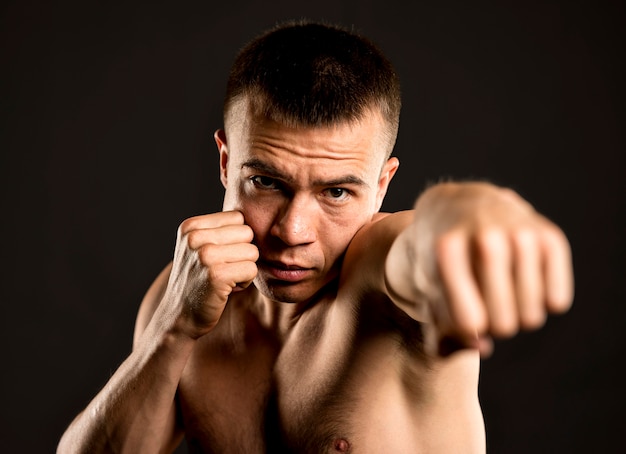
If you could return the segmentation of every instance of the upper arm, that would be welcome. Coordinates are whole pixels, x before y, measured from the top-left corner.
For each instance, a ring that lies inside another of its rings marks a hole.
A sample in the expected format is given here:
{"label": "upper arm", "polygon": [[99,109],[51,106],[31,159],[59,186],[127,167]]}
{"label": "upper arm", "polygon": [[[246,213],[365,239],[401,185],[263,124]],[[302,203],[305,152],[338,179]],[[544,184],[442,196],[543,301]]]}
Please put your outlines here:
{"label": "upper arm", "polygon": [[396,238],[409,224],[413,218],[413,211],[403,211],[389,214],[379,213],[372,222],[362,227],[353,238],[346,252],[343,263],[341,277],[342,283],[341,288],[347,287],[352,289],[357,286],[356,290],[367,291],[381,291],[388,295],[388,291],[385,279],[385,262],[391,246]]}
{"label": "upper arm", "polygon": [[160,273],[156,278],[147,291],[141,303],[136,319],[133,340],[133,344],[136,345],[139,339],[145,330],[164,295],[168,282],[172,266],[170,262]]}
{"label": "upper arm", "polygon": [[[406,310],[406,305],[399,304],[386,282],[385,273],[389,251],[400,233],[404,232],[414,218],[414,212],[410,210],[382,216],[362,228],[355,236],[346,253],[342,275],[342,279],[350,292],[380,292],[384,294],[413,319],[421,322],[423,326],[429,326],[419,310]],[[479,371],[479,354],[472,349],[447,357],[432,356],[428,360],[428,375],[436,378],[429,381],[432,393],[442,399],[462,400],[471,406],[475,405]],[[421,362],[416,362],[414,352],[407,354],[405,366],[409,369],[406,376],[422,377],[425,373]]]}

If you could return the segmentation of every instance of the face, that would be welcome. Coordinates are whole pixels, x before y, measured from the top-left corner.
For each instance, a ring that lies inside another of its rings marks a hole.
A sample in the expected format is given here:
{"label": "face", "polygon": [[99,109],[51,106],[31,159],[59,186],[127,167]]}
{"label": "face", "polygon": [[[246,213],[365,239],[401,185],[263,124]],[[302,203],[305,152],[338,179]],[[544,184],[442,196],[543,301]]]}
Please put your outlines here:
{"label": "face", "polygon": [[258,273],[255,284],[261,293],[274,301],[298,303],[310,300],[322,288],[338,277],[341,259],[355,233],[379,210],[389,183],[398,166],[397,158],[386,159],[385,123],[377,113],[371,112],[358,122],[331,127],[293,128],[262,118],[251,118],[249,114],[243,115],[243,120],[232,125],[226,134],[219,130],[215,135],[220,153],[221,179],[225,189],[224,210],[240,210],[255,234],[254,242],[259,249]]}

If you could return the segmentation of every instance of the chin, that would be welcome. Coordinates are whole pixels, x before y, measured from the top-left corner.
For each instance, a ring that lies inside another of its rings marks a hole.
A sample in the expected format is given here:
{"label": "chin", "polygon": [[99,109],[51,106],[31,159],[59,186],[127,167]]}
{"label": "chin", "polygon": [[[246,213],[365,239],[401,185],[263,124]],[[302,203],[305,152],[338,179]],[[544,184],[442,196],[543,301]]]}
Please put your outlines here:
{"label": "chin", "polygon": [[295,304],[305,302],[310,300],[319,292],[320,288],[311,289],[310,286],[305,286],[301,284],[269,284],[265,281],[258,279],[256,279],[254,283],[259,292],[264,296],[272,300],[272,301],[290,304]]}

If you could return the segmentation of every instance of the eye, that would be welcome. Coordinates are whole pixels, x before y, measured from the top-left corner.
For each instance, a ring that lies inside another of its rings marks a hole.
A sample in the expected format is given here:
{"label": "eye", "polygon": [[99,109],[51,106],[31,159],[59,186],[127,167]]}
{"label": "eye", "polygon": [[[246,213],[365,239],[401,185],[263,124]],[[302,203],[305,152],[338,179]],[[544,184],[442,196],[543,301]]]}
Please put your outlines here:
{"label": "eye", "polygon": [[270,177],[264,176],[252,176],[250,179],[253,183],[255,187],[262,189],[272,190],[273,189],[277,189],[277,184],[276,180]]}
{"label": "eye", "polygon": [[325,190],[325,194],[331,199],[340,201],[344,200],[348,198],[350,194],[348,190],[343,188],[329,188]]}

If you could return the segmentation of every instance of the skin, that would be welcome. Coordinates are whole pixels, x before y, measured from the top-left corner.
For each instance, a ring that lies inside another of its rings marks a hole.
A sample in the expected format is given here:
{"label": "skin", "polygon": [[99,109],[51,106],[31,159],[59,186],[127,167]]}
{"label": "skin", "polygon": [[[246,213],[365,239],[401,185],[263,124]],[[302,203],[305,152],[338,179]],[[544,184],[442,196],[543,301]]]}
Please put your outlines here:
{"label": "skin", "polygon": [[491,354],[491,336],[510,337],[520,329],[536,329],[544,323],[547,312],[565,312],[572,300],[572,269],[568,243],[561,231],[511,191],[483,183],[443,184],[430,188],[418,199],[413,211],[385,215],[377,213],[399,161],[386,158],[385,125],[377,111],[367,111],[361,121],[324,128],[292,128],[247,114],[244,108],[216,135],[225,194],[223,212],[188,219],[180,225],[173,262],[157,278],[145,296],[138,314],[133,352],[63,436],[58,452],[170,452],[185,432],[191,452],[385,452],[485,452],[485,434],[477,394],[480,354]]}

